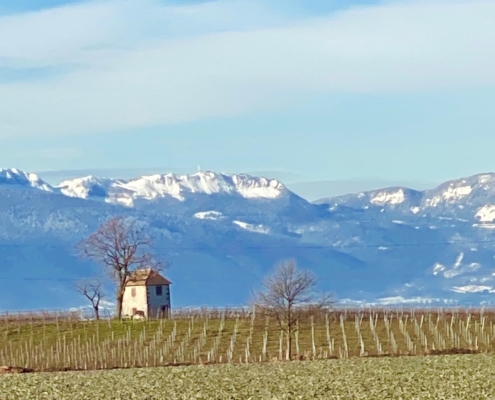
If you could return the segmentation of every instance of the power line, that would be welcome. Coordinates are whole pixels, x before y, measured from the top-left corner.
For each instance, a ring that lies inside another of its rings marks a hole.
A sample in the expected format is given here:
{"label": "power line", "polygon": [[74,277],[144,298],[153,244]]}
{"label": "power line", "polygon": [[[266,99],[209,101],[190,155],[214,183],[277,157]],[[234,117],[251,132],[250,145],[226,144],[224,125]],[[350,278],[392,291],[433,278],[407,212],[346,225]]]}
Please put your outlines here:
{"label": "power line", "polygon": [[[461,240],[454,240],[439,242],[393,243],[367,244],[357,243],[318,245],[278,245],[274,246],[258,245],[242,245],[232,244],[220,246],[191,245],[185,246],[178,245],[176,246],[152,246],[150,251],[157,250],[203,250],[226,249],[289,249],[326,249],[330,250],[335,249],[358,248],[392,248],[415,247],[441,246],[459,244],[469,245],[486,244],[495,244],[495,239],[493,240],[465,241]],[[72,246],[37,244],[0,244],[0,246],[5,247],[30,248],[53,249],[68,249]],[[155,252],[155,254],[160,254]]]}
{"label": "power line", "polygon": [[[382,248],[386,249],[391,248],[421,247],[438,246],[445,246],[457,244],[469,245],[490,244],[495,244],[495,240],[484,240],[482,241],[452,241],[436,242],[414,243],[390,244],[383,243],[381,244],[363,244],[357,243],[342,245],[310,245],[290,246],[286,245],[282,246],[265,246],[261,245],[245,246],[229,246],[232,250],[237,249],[252,249],[256,250],[271,249],[285,250],[289,249],[306,250],[316,249],[325,250],[334,250],[350,248],[366,249],[369,248]],[[12,278],[0,277],[0,281],[13,281],[54,282],[72,282],[85,278],[54,278],[26,277]],[[158,249],[174,251],[187,250],[211,250],[215,247],[199,246],[158,246],[153,249]],[[22,244],[0,244],[0,246],[9,247],[25,247],[63,249],[71,248],[70,246],[56,245]],[[218,282],[219,279],[211,280],[197,280],[181,279],[182,282],[198,283],[211,282]],[[244,281],[244,279],[237,280],[226,278],[224,280],[230,282]],[[321,278],[322,281],[332,280],[335,278]],[[154,253],[158,255],[171,255],[166,253]]]}

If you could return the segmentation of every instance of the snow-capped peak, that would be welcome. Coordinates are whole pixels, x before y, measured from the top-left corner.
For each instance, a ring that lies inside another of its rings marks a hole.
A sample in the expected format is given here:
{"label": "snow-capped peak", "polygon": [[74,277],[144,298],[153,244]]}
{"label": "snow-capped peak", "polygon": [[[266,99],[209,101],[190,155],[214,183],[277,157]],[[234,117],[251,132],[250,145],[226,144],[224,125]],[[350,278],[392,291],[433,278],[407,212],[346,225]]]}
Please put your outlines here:
{"label": "snow-capped peak", "polygon": [[425,201],[426,206],[434,207],[441,203],[450,202],[454,202],[467,196],[474,190],[465,180],[461,180],[463,181],[450,182],[446,185],[441,186],[432,197],[428,196]]}
{"label": "snow-capped peak", "polygon": [[90,197],[104,198],[108,195],[108,190],[113,183],[118,181],[105,178],[98,178],[90,175],[84,177],[63,181],[57,187],[61,193],[67,196],[86,199]]}
{"label": "snow-capped peak", "polygon": [[15,168],[9,169],[0,169],[0,185],[13,185],[26,187],[30,187],[49,192],[53,192],[53,188],[49,184],[45,182],[36,174],[23,171],[19,170]]}
{"label": "snow-capped peak", "polygon": [[124,180],[101,179],[90,176],[62,182],[58,187],[64,194],[74,197],[89,198],[94,197],[105,198],[105,201],[129,206],[133,206],[135,200],[151,200],[160,198],[171,197],[183,202],[190,194],[225,194],[236,195],[246,198],[274,199],[283,196],[287,191],[284,185],[276,180],[240,174],[231,175],[212,172],[199,172],[191,175],[171,174],[158,174],[142,176],[134,179]]}
{"label": "snow-capped peak", "polygon": [[378,191],[374,193],[370,200],[370,202],[376,205],[380,205],[389,204],[393,205],[400,204],[404,202],[406,198],[405,191],[403,188],[393,188],[386,190]]}
{"label": "snow-capped peak", "polygon": [[483,203],[495,193],[495,173],[484,173],[468,177],[449,181],[442,184],[436,188],[425,192],[425,196],[424,203],[426,207],[435,207],[439,205],[443,205],[463,203],[472,203],[480,206],[484,205]]}

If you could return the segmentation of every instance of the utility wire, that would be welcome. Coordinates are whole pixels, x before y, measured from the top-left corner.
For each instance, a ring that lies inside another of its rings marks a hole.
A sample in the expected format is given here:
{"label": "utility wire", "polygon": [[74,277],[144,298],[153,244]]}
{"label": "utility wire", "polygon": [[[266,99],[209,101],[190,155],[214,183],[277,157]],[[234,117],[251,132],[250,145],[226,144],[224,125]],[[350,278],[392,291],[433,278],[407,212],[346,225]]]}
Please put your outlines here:
{"label": "utility wire", "polygon": [[[183,246],[179,245],[167,246],[150,246],[150,251],[157,250],[204,250],[225,249],[229,248],[234,249],[319,249],[326,249],[328,250],[344,248],[391,248],[414,247],[443,246],[455,244],[473,245],[482,244],[495,244],[495,239],[491,240],[468,241],[458,240],[454,240],[438,242],[394,243],[368,244],[362,244],[357,242],[345,244],[311,245],[278,245],[274,246],[258,245],[238,245],[235,243],[224,245],[220,247],[200,245],[193,245]],[[0,244],[0,247],[32,248],[51,249],[68,249],[72,246],[56,245],[30,244]],[[160,254],[155,252],[153,254]]]}
{"label": "utility wire", "polygon": [[[382,248],[386,249],[391,248],[421,247],[438,246],[446,246],[456,244],[470,245],[489,244],[495,244],[495,238],[494,240],[472,241],[454,241],[436,242],[414,243],[392,244],[361,244],[357,243],[337,246],[335,245],[322,246],[324,245],[292,246],[264,246],[260,245],[252,246],[232,246],[232,249],[288,249],[292,250],[296,249],[303,250],[313,249],[332,250],[347,248],[357,248],[361,249],[372,248]],[[0,277],[0,281],[28,281],[67,282],[77,281],[82,278],[51,278],[29,277],[10,278]],[[158,246],[153,249],[165,249],[178,251],[181,250],[210,250],[214,247],[198,246]],[[54,245],[24,245],[18,244],[13,247],[57,248],[66,248],[70,246]],[[195,283],[214,282],[218,282],[220,279],[208,280],[197,280],[181,279],[184,281]],[[226,278],[221,280],[231,282],[240,282],[245,279],[232,279]],[[334,278],[322,278],[321,281],[330,280],[334,280]],[[166,253],[154,253],[158,255],[171,255]],[[11,246],[13,245],[0,244],[0,246]]]}

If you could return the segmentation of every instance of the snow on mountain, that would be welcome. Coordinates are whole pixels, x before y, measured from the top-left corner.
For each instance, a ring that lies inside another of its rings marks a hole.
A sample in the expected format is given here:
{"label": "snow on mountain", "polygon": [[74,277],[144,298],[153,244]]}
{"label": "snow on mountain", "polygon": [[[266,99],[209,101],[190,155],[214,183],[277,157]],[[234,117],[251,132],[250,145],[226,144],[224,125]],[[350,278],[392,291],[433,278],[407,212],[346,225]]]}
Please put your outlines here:
{"label": "snow on mountain", "polygon": [[377,205],[392,204],[390,205],[400,204],[404,202],[406,198],[405,190],[402,188],[397,189],[399,190],[393,191],[383,191],[375,193],[371,196],[370,201],[373,204]]}
{"label": "snow on mountain", "polygon": [[207,211],[203,212],[198,212],[193,215],[194,217],[195,218],[205,220],[218,220],[222,218],[223,218],[223,214],[221,212],[213,211]]}
{"label": "snow on mountain", "polygon": [[233,225],[234,224],[242,228],[251,232],[266,234],[270,233],[270,230],[262,225],[255,225],[240,221],[233,221]]}
{"label": "snow on mountain", "polygon": [[412,210],[421,205],[421,201],[423,196],[422,192],[403,187],[391,187],[382,189],[358,193],[359,194],[351,194],[330,198],[324,198],[313,203],[318,204],[326,204],[331,207],[346,206],[360,209],[377,208],[390,208],[398,210]]}
{"label": "snow on mountain", "polygon": [[232,175],[210,172],[199,172],[191,175],[170,174],[162,175],[158,174],[138,177],[134,179],[123,180],[100,179],[92,177],[81,178],[63,182],[58,186],[64,194],[75,197],[103,199],[107,202],[125,205],[130,207],[134,206],[137,200],[154,200],[162,198],[171,198],[179,201],[183,201],[195,194],[219,194],[240,196],[246,199],[278,199],[288,192],[284,185],[276,180],[246,175]]}
{"label": "snow on mountain", "polygon": [[[400,187],[395,187],[329,198],[320,199],[314,204],[328,205],[330,210],[340,206],[357,208],[363,210],[375,210],[392,212],[412,216],[423,217],[427,214],[439,217],[449,217],[459,220],[467,220],[485,223],[495,222],[495,173],[485,173],[470,177],[453,180],[444,183],[433,189],[421,191]],[[486,226],[480,223],[481,228]]]}
{"label": "snow on mountain", "polygon": [[202,193],[203,194],[235,194],[245,198],[259,198],[272,199],[282,196],[286,190],[284,186],[278,181],[244,175],[229,175],[211,172],[200,172],[190,175],[178,175],[174,174],[145,176],[122,183],[118,186],[128,190],[127,194],[135,198],[152,199],[169,196],[176,198],[178,200],[183,201],[188,194]]}
{"label": "snow on mountain", "polygon": [[109,188],[114,184],[117,184],[121,181],[104,178],[99,178],[92,176],[85,176],[87,177],[78,178],[61,182],[61,183],[55,187],[63,194],[70,197],[76,197],[84,199],[93,198],[107,198]]}
{"label": "snow on mountain", "polygon": [[[451,181],[430,190],[418,191],[403,187],[388,188],[325,199],[311,203],[294,194],[278,181],[260,177],[203,172],[190,175],[150,175],[128,180],[99,178],[91,176],[66,181],[53,188],[35,175],[16,170],[0,170],[0,267],[7,278],[20,280],[14,289],[10,281],[0,281],[3,303],[15,308],[25,307],[54,306],[67,297],[70,290],[63,282],[69,277],[79,277],[91,268],[74,257],[73,244],[95,229],[110,216],[123,214],[136,218],[148,227],[157,239],[157,249],[173,266],[169,276],[176,283],[176,304],[202,305],[240,304],[248,299],[250,292],[278,260],[293,257],[303,266],[313,270],[337,297],[372,302],[377,300],[438,299],[451,302],[486,301],[490,290],[480,288],[495,288],[495,228],[495,208],[495,174],[483,174]],[[48,296],[45,287],[22,279],[41,276],[62,280],[48,281],[52,291]],[[28,291],[30,296],[18,296]]]}
{"label": "snow on mountain", "polygon": [[459,185],[456,186],[454,183],[450,183],[446,188],[436,195],[431,197],[426,197],[425,201],[425,205],[429,207],[435,207],[439,204],[443,202],[454,202],[467,196],[474,190],[471,186]]}
{"label": "snow on mountain", "polygon": [[462,251],[458,256],[453,266],[450,268],[438,263],[435,264],[433,268],[433,275],[438,275],[436,274],[442,273],[445,278],[450,279],[462,274],[469,273],[477,271],[481,268],[480,264],[475,262],[468,264],[463,264],[464,254]]}
{"label": "snow on mountain", "polygon": [[471,213],[473,207],[481,208],[491,203],[487,200],[495,198],[495,173],[473,175],[470,177],[453,180],[444,183],[433,189],[423,192],[422,206],[425,208],[446,210],[463,213],[462,211],[467,207]]}
{"label": "snow on mountain", "polygon": [[475,215],[475,217],[479,219],[480,222],[486,223],[490,223],[494,221],[495,219],[495,205],[486,205],[480,208],[479,208]]}
{"label": "snow on mountain", "polygon": [[49,192],[53,192],[53,188],[47,183],[40,179],[38,175],[31,173],[24,172],[14,168],[10,169],[0,169],[0,185],[5,185],[23,187],[29,187]]}
{"label": "snow on mountain", "polygon": [[[370,264],[377,262],[394,265],[392,259],[396,253],[395,265],[407,264],[418,273],[409,273],[404,269],[393,278],[397,270],[388,271],[388,280],[413,280],[415,284],[396,288],[402,295],[428,297],[434,295],[443,298],[451,297],[444,292],[463,294],[463,301],[480,301],[486,291],[476,289],[495,285],[495,173],[486,173],[446,182],[430,190],[418,191],[406,188],[388,188],[320,200],[314,203],[327,206],[330,212],[342,218],[354,218],[354,230],[339,222],[339,229],[346,231],[339,235],[334,233],[330,225],[324,230],[325,241],[338,239],[340,243],[357,243],[354,249],[349,248],[348,253],[355,255],[359,254]],[[365,247],[371,246],[376,252]],[[307,232],[302,236],[309,237]]]}

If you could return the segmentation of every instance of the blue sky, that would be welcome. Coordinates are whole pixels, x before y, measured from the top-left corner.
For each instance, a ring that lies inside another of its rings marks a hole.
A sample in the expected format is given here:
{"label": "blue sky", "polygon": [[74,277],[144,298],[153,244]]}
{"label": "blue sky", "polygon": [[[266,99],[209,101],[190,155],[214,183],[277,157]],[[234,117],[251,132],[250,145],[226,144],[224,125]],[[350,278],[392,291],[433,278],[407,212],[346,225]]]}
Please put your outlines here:
{"label": "blue sky", "polygon": [[120,1],[4,0],[0,8],[0,38],[0,69],[0,167],[18,167],[30,171],[96,169],[107,175],[113,170],[136,172],[146,170],[194,171],[199,163],[203,169],[230,172],[261,172],[292,181],[356,181],[358,186],[401,183],[420,186],[481,172],[494,171],[495,125],[495,28],[490,16],[495,15],[495,0],[362,1],[224,0],[208,2],[136,0]]}

